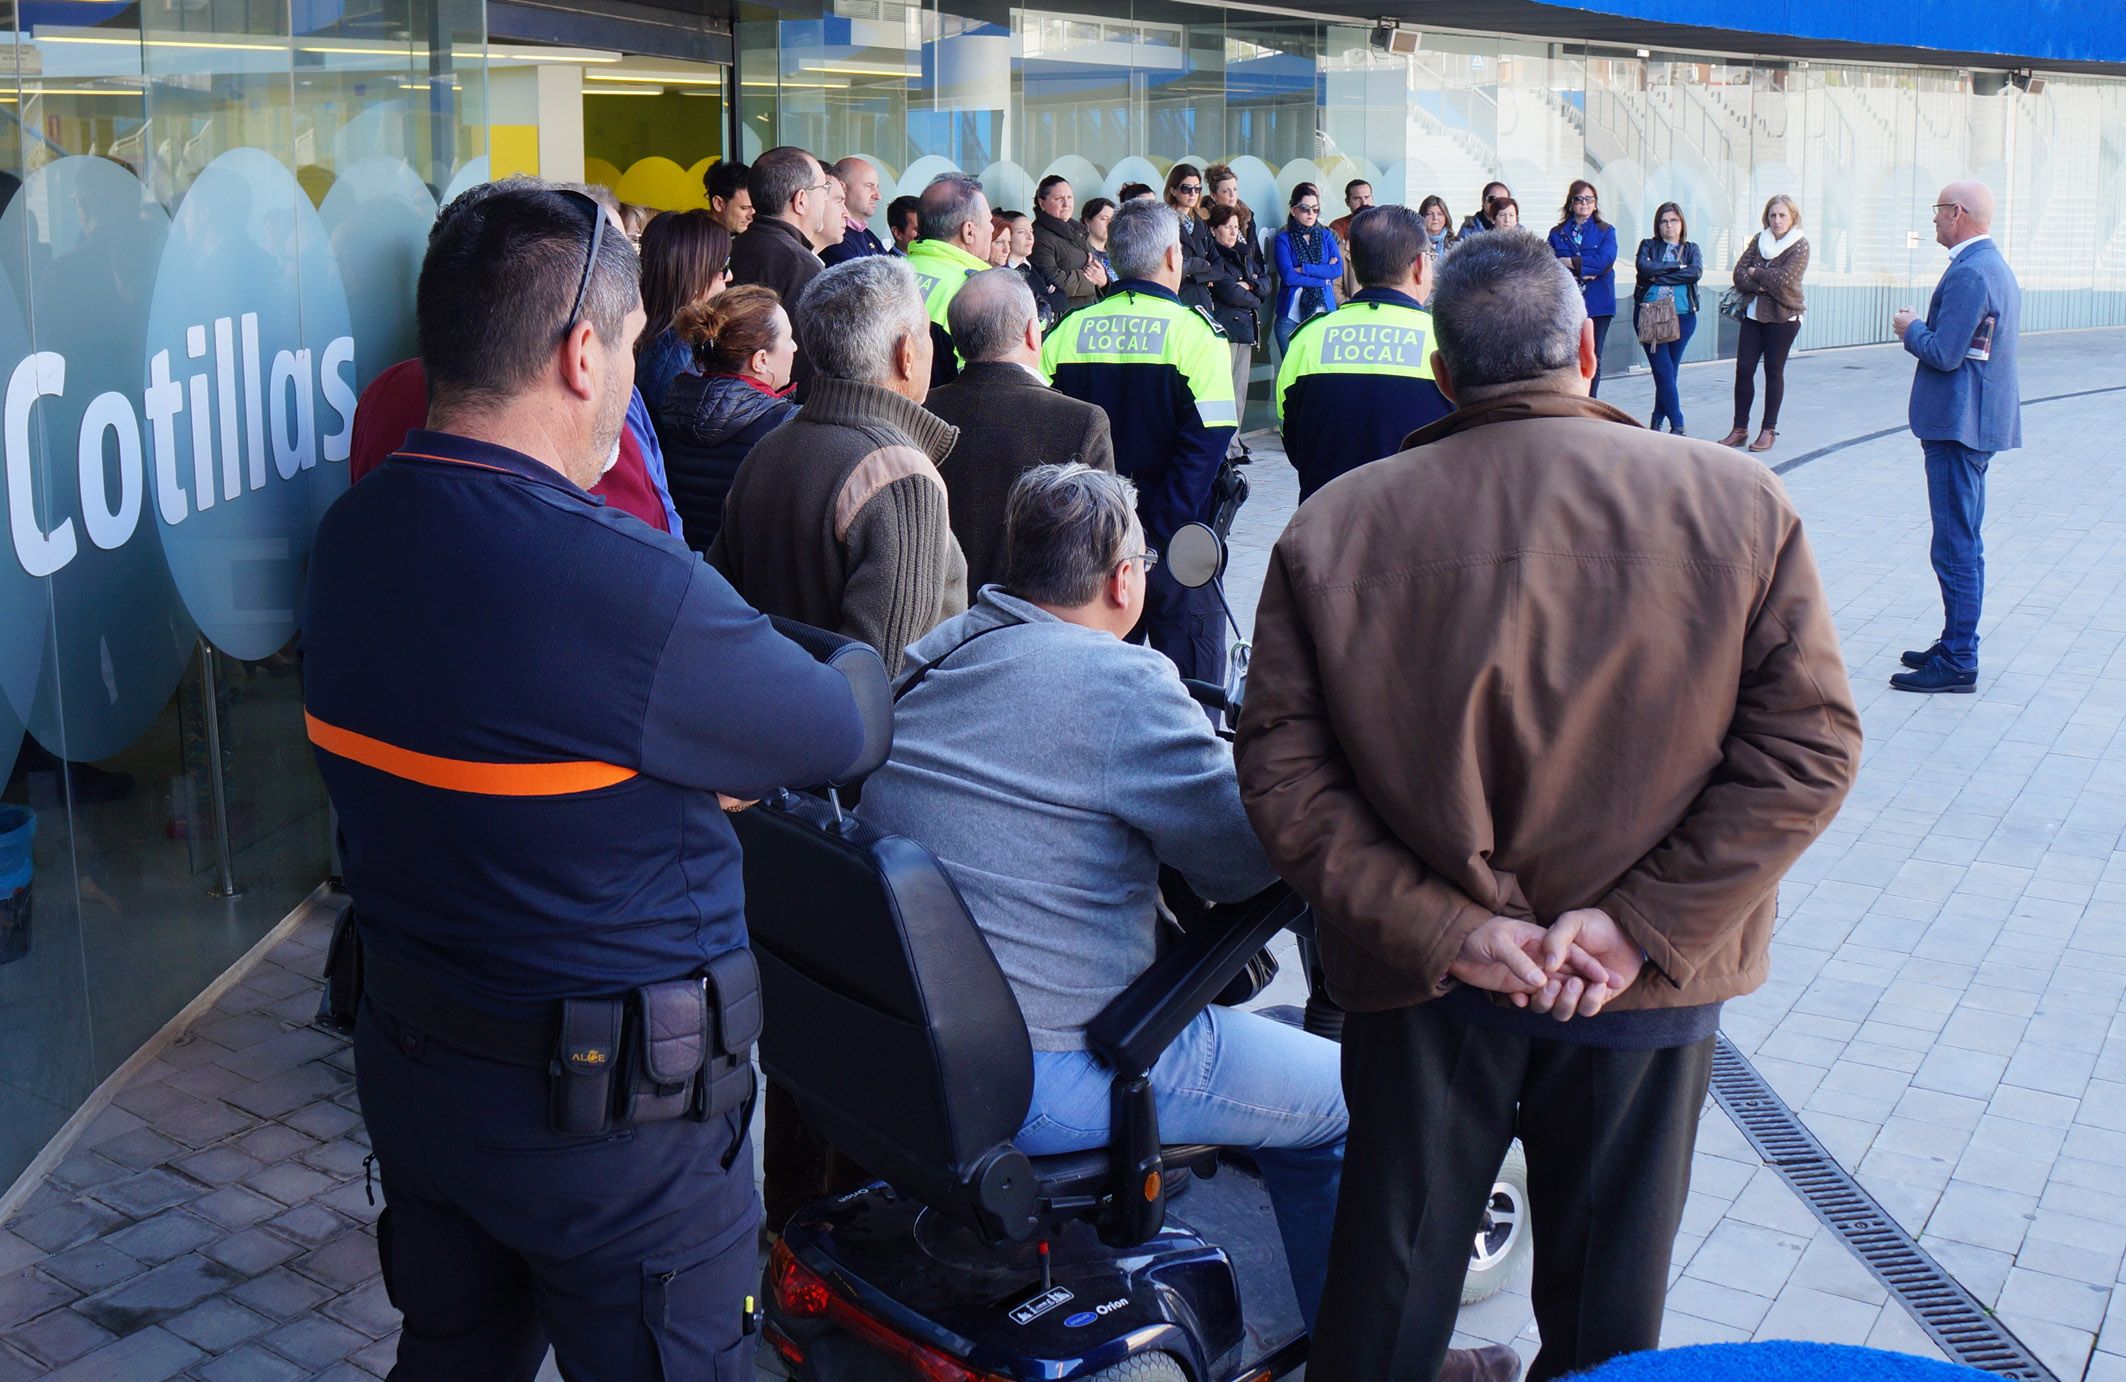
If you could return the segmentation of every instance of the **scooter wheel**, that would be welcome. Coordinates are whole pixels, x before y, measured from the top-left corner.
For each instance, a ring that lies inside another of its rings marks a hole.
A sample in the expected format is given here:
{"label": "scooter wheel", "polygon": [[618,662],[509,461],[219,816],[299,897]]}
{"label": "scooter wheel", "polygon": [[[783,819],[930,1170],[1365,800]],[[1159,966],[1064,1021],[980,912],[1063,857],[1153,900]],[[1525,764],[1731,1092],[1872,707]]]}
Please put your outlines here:
{"label": "scooter wheel", "polygon": [[1179,1361],[1169,1354],[1161,1352],[1139,1355],[1090,1376],[1085,1382],[1187,1382],[1188,1374]]}
{"label": "scooter wheel", "polygon": [[1473,1242],[1468,1271],[1462,1288],[1461,1301],[1464,1306],[1485,1300],[1507,1286],[1533,1251],[1526,1160],[1518,1140],[1511,1145],[1488,1197],[1483,1220]]}

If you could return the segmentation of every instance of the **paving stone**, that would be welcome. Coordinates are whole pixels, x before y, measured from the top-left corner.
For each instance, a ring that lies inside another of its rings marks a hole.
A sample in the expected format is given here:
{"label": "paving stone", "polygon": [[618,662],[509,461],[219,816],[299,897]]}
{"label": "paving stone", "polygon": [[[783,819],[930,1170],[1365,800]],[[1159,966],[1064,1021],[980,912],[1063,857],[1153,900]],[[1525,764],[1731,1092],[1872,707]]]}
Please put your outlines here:
{"label": "paving stone", "polygon": [[95,1199],[131,1217],[142,1218],[196,1198],[203,1192],[200,1185],[165,1169],[156,1168],[99,1186],[92,1193]]}
{"label": "paving stone", "polygon": [[52,1181],[78,1191],[84,1190],[130,1174],[129,1169],[92,1151],[76,1151],[62,1160],[54,1169],[51,1175]]}
{"label": "paving stone", "polygon": [[297,1382],[310,1376],[310,1371],[258,1343],[247,1343],[218,1358],[195,1369],[193,1374],[205,1382]]}
{"label": "paving stone", "polygon": [[342,1139],[327,1143],[313,1150],[299,1154],[298,1160],[328,1175],[336,1182],[363,1174],[365,1161],[369,1155],[368,1148],[350,1139]]}
{"label": "paving stone", "polygon": [[242,1050],[283,1033],[288,1027],[270,1018],[247,1013],[222,1016],[202,1022],[193,1029],[193,1034],[229,1051]]}
{"label": "paving stone", "polygon": [[238,1185],[231,1185],[204,1195],[189,1206],[192,1211],[225,1228],[232,1229],[244,1227],[282,1212],[283,1207],[277,1202]]}
{"label": "paving stone", "polygon": [[292,1321],[280,1329],[265,1336],[264,1343],[276,1351],[314,1371],[348,1356],[350,1352],[371,1342],[368,1336],[319,1315],[309,1315]]}
{"label": "paving stone", "polygon": [[293,1262],[294,1269],[338,1291],[347,1290],[377,1275],[380,1269],[376,1242],[358,1229],[350,1229]]}
{"label": "paving stone", "polygon": [[204,1356],[196,1347],[158,1327],[148,1327],[123,1337],[49,1374],[46,1382],[149,1382],[176,1374]]}
{"label": "paving stone", "polygon": [[240,1280],[240,1275],[223,1265],[195,1253],[148,1270],[126,1282],[76,1304],[74,1308],[120,1336],[151,1323],[156,1323],[182,1313]]}
{"label": "paving stone", "polygon": [[1806,1240],[1791,1234],[1726,1219],[1715,1226],[1691,1260],[1686,1275],[1769,1298],[1776,1298],[1806,1248]]}
{"label": "paving stone", "polygon": [[400,1314],[390,1302],[380,1276],[373,1278],[325,1305],[322,1313],[373,1338],[381,1338],[391,1334],[400,1327]]}
{"label": "paving stone", "polygon": [[293,1069],[343,1048],[346,1044],[342,1038],[311,1028],[296,1028],[223,1056],[218,1063],[252,1081],[260,1081]]}
{"label": "paving stone", "polygon": [[[250,1082],[247,1078],[209,1059],[204,1063],[174,1073],[167,1080],[167,1084],[203,1099],[218,1099]],[[227,1055],[220,1047],[204,1044],[217,1055]]]}
{"label": "paving stone", "polygon": [[277,1123],[269,1123],[235,1140],[233,1145],[239,1150],[265,1164],[277,1163],[316,1146],[316,1139]]}
{"label": "paving stone", "polygon": [[273,1326],[271,1321],[223,1296],[213,1296],[185,1312],[165,1322],[164,1328],[205,1350],[217,1353],[225,1351],[248,1339],[254,1338]]}
{"label": "paving stone", "polygon": [[317,1306],[332,1296],[332,1292],[283,1266],[271,1270],[233,1288],[228,1294],[239,1302],[275,1320],[285,1320]]}
{"label": "paving stone", "polygon": [[353,1356],[353,1361],[375,1376],[380,1377],[387,1375],[395,1363],[399,1335],[395,1333],[366,1348],[358,1351]]}
{"label": "paving stone", "polygon": [[157,1130],[190,1147],[205,1147],[252,1125],[256,1120],[251,1116],[217,1099],[202,1101],[196,1106],[159,1119],[154,1123]]}
{"label": "paving stone", "polygon": [[157,1264],[177,1258],[220,1236],[222,1229],[183,1208],[169,1210],[110,1234],[105,1241],[146,1263]]}
{"label": "paving stone", "polygon": [[97,1149],[103,1156],[135,1170],[141,1170],[167,1162],[184,1151],[185,1147],[149,1127],[141,1126],[100,1143]]}
{"label": "paving stone", "polygon": [[1803,1286],[1793,1286],[1782,1293],[1753,1335],[1760,1339],[1789,1339],[1838,1344],[1863,1345],[1878,1323],[1881,1307]]}
{"label": "paving stone", "polygon": [[1842,1241],[1827,1231],[1819,1231],[1809,1244],[1790,1279],[1790,1284],[1828,1293],[1870,1305],[1880,1305],[1888,1299],[1888,1293]]}
{"label": "paving stone", "polygon": [[77,1298],[80,1292],[43,1274],[34,1268],[24,1268],[0,1278],[0,1331],[5,1331],[22,1322],[69,1303]]}
{"label": "paving stone", "polygon": [[2043,1320],[2094,1333],[2103,1322],[2109,1291],[2104,1287],[2030,1270],[2018,1265],[2011,1269],[1997,1305],[2000,1313]]}
{"label": "paving stone", "polygon": [[8,1333],[8,1342],[47,1366],[64,1364],[111,1343],[115,1336],[72,1310],[56,1308],[22,1325]]}
{"label": "paving stone", "polygon": [[1945,1189],[1928,1225],[1928,1233],[1973,1245],[2011,1253],[2019,1249],[2035,1216],[2039,1199],[2035,1196],[1953,1182]]}
{"label": "paving stone", "polygon": [[104,1240],[93,1240],[45,1259],[40,1265],[41,1271],[82,1293],[98,1291],[138,1274],[143,1270],[143,1263]]}
{"label": "paving stone", "polygon": [[291,1161],[268,1167],[252,1175],[246,1182],[248,1187],[288,1205],[302,1204],[337,1184],[339,1179]]}
{"label": "paving stone", "polygon": [[321,1102],[293,1112],[280,1120],[285,1125],[320,1141],[332,1141],[360,1128],[361,1122],[359,1115],[329,1102]]}
{"label": "paving stone", "polygon": [[293,1111],[321,1098],[330,1097],[349,1086],[352,1078],[345,1072],[320,1062],[312,1062],[261,1081],[228,1097],[228,1102],[259,1116],[269,1118]]}
{"label": "paving stone", "polygon": [[173,1165],[188,1177],[210,1187],[217,1187],[241,1180],[263,1169],[259,1161],[233,1147],[215,1146],[182,1158]]}
{"label": "paving stone", "polygon": [[370,1223],[377,1219],[383,1206],[383,1197],[380,1184],[366,1186],[362,1180],[357,1179],[319,1196],[315,1203],[333,1210],[359,1222]]}
{"label": "paving stone", "polygon": [[34,1264],[46,1255],[43,1250],[10,1232],[0,1230],[0,1277],[10,1273],[21,1267]]}
{"label": "paving stone", "polygon": [[253,1227],[230,1235],[202,1248],[203,1253],[248,1276],[256,1276],[295,1257],[302,1251],[300,1247],[262,1227]]}
{"label": "paving stone", "polygon": [[340,1235],[348,1226],[349,1220],[315,1202],[308,1202],[297,1206],[266,1222],[273,1230],[298,1242],[312,1246],[320,1245]]}
{"label": "paving stone", "polygon": [[98,1236],[113,1226],[126,1222],[124,1216],[92,1200],[59,1205],[13,1221],[8,1227],[16,1236],[47,1253],[60,1251]]}

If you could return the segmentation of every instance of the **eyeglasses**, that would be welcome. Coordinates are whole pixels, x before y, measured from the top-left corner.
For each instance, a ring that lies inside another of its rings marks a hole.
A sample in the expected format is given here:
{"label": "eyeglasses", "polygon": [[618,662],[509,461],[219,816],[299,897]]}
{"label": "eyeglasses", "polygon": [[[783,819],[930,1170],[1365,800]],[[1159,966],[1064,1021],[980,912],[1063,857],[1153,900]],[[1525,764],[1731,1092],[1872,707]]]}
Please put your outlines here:
{"label": "eyeglasses", "polygon": [[1157,565],[1160,560],[1160,554],[1154,549],[1147,548],[1145,551],[1124,557],[1118,565],[1132,561],[1141,561],[1147,574],[1151,568]]}
{"label": "eyeglasses", "polygon": [[585,263],[569,314],[560,333],[565,339],[581,318],[591,277],[598,259],[607,222],[603,207],[593,198],[587,194],[571,190],[565,190],[560,194],[589,212],[592,224]]}
{"label": "eyeglasses", "polygon": [[1295,206],[1294,210],[1298,212],[1311,215],[1318,214],[1320,208],[1318,204],[1312,204],[1302,203]]}
{"label": "eyeglasses", "polygon": [[1963,212],[1964,208],[1959,204],[1951,203],[1935,204],[1932,209],[1937,213],[1946,210],[1958,212]]}
{"label": "eyeglasses", "polygon": [[1595,196],[1591,194],[1580,194],[1572,197],[1571,200],[1573,204],[1593,204],[1597,200]]}
{"label": "eyeglasses", "polygon": [[1183,183],[1176,186],[1176,192],[1184,194],[1199,194],[1202,188],[1200,183]]}

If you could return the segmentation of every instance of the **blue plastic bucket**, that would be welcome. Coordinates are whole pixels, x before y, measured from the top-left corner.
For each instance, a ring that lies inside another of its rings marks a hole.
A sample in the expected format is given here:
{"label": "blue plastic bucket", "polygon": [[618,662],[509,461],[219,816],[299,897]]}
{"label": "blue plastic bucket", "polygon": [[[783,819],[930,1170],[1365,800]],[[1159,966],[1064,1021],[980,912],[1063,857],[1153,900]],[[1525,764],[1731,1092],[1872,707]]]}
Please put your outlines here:
{"label": "blue plastic bucket", "polygon": [[24,958],[29,950],[32,895],[32,846],[37,824],[36,816],[26,808],[0,803],[0,965]]}

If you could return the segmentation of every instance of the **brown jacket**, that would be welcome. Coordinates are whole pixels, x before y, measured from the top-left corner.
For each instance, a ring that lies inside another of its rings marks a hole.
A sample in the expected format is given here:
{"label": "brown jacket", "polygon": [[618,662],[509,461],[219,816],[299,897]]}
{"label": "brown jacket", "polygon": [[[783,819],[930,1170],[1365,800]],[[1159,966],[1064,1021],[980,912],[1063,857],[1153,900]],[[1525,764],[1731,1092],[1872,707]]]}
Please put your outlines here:
{"label": "brown jacket", "polygon": [[1314,904],[1330,993],[1351,1010],[1384,1010],[1436,997],[1464,938],[1494,913],[1547,923],[1570,908],[1601,906],[1649,953],[1651,964],[1610,1010],[1700,1005],[1748,993],[1765,979],[1778,880],[1838,810],[1859,762],[1860,730],[1827,601],[1795,511],[1769,470],[1714,443],[1652,436],[1606,402],[1535,390],[1468,406],[1410,438],[1415,448],[1347,474],[1302,506],[1275,547],[1257,614],[1252,677],[1236,745],[1243,799],[1274,864]]}
{"label": "brown jacket", "polygon": [[[1810,246],[1804,236],[1770,261],[1764,259],[1759,249],[1757,236],[1752,235],[1733,271],[1733,283],[1739,291],[1752,297],[1760,295],[1768,299],[1778,320],[1792,322],[1801,318],[1804,308],[1803,278],[1810,258]],[[1755,318],[1754,303],[1750,303],[1750,317]]]}

